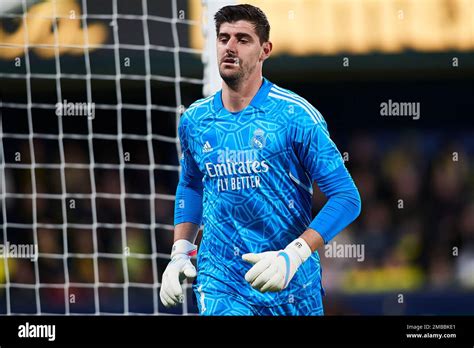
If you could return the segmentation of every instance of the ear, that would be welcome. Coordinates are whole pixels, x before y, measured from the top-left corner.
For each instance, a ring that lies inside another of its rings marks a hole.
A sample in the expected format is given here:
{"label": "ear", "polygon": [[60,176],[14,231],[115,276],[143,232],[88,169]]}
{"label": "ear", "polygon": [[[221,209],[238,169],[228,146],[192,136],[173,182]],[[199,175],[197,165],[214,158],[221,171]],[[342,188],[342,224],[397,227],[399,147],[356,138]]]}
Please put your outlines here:
{"label": "ear", "polygon": [[262,62],[268,58],[270,56],[273,46],[272,42],[268,41],[268,42],[263,43],[262,48],[262,52],[260,56],[260,61],[262,61]]}

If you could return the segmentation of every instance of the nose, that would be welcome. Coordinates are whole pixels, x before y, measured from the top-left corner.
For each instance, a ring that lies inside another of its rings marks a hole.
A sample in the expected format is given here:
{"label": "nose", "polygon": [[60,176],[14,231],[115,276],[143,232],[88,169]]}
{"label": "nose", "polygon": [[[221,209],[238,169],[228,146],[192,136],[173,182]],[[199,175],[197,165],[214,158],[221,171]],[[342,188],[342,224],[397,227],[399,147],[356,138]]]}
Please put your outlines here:
{"label": "nose", "polygon": [[226,53],[234,55],[236,52],[236,40],[233,38],[232,38],[228,40],[226,46]]}

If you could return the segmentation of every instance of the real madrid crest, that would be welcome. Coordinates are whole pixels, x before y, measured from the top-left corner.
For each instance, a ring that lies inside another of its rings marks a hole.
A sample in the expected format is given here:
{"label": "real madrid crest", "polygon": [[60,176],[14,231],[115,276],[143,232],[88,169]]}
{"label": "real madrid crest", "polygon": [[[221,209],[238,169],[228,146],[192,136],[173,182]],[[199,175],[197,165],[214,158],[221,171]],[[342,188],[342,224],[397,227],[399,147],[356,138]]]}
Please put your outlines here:
{"label": "real madrid crest", "polygon": [[253,133],[253,137],[251,138],[250,145],[252,148],[260,150],[261,149],[265,146],[266,142],[265,137],[265,133],[262,129],[258,128]]}

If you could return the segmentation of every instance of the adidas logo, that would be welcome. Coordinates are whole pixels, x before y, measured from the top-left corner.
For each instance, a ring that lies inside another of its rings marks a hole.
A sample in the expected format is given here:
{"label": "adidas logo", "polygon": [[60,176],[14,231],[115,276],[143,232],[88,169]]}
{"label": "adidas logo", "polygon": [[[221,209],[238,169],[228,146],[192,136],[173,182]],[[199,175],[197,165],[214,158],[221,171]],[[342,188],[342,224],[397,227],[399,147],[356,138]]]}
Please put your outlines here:
{"label": "adidas logo", "polygon": [[212,146],[210,145],[209,141],[206,141],[205,144],[204,144],[202,149],[204,153],[207,153],[213,150]]}

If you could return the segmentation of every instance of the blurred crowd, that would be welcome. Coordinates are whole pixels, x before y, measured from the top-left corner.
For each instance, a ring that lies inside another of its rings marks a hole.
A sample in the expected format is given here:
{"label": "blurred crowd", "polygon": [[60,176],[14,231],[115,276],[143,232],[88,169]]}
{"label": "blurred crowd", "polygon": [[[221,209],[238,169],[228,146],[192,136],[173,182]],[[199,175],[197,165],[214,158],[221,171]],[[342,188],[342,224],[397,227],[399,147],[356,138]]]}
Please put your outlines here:
{"label": "blurred crowd", "polygon": [[[455,134],[434,131],[425,133],[387,134],[368,134],[352,136],[348,143],[349,160],[347,165],[360,191],[363,204],[361,216],[336,238],[336,242],[360,245],[364,245],[365,257],[363,262],[348,258],[323,257],[326,287],[347,292],[372,292],[425,289],[474,289],[474,197],[473,138],[468,134],[464,137]],[[324,201],[320,195],[315,195],[315,206],[321,206]]]}
{"label": "blurred crowd", "polygon": [[[25,259],[8,259],[8,265],[0,258],[0,284],[10,284],[10,299],[12,310],[35,312],[38,292],[44,311],[63,312],[67,300],[70,311],[101,312],[153,312],[159,283],[172,244],[173,196],[179,173],[175,170],[150,169],[133,166],[150,164],[146,141],[127,146],[131,158],[122,174],[116,166],[120,162],[114,146],[101,146],[93,149],[96,163],[110,163],[110,168],[53,169],[36,168],[34,185],[39,195],[34,202],[30,195],[33,191],[31,170],[25,167],[6,169],[6,192],[20,194],[6,199],[6,216],[9,226],[0,237],[0,243],[38,243],[40,255],[37,264]],[[410,291],[428,289],[457,289],[474,290],[474,139],[467,135],[434,131],[427,133],[370,132],[333,135],[361,194],[362,210],[361,216],[320,252],[323,268],[323,286],[332,292],[373,294],[390,291]],[[89,163],[90,148],[84,143],[66,145],[67,163]],[[58,163],[52,143],[35,140],[35,163]],[[363,258],[330,254],[327,250],[335,244],[363,246]],[[177,165],[177,152],[154,151],[155,162]],[[28,143],[19,141],[6,145],[23,153],[23,163],[28,163],[30,156]],[[315,184],[315,193],[313,197],[315,215],[326,200]],[[0,286],[0,312],[6,312],[6,292]],[[159,195],[153,200],[150,195],[150,176],[153,172],[154,192]],[[6,163],[15,163],[12,156],[16,151],[5,150]],[[41,283],[39,292],[27,286]],[[38,222],[35,234],[32,224]],[[69,195],[63,196],[62,186]],[[154,216],[155,228],[150,225]]]}

